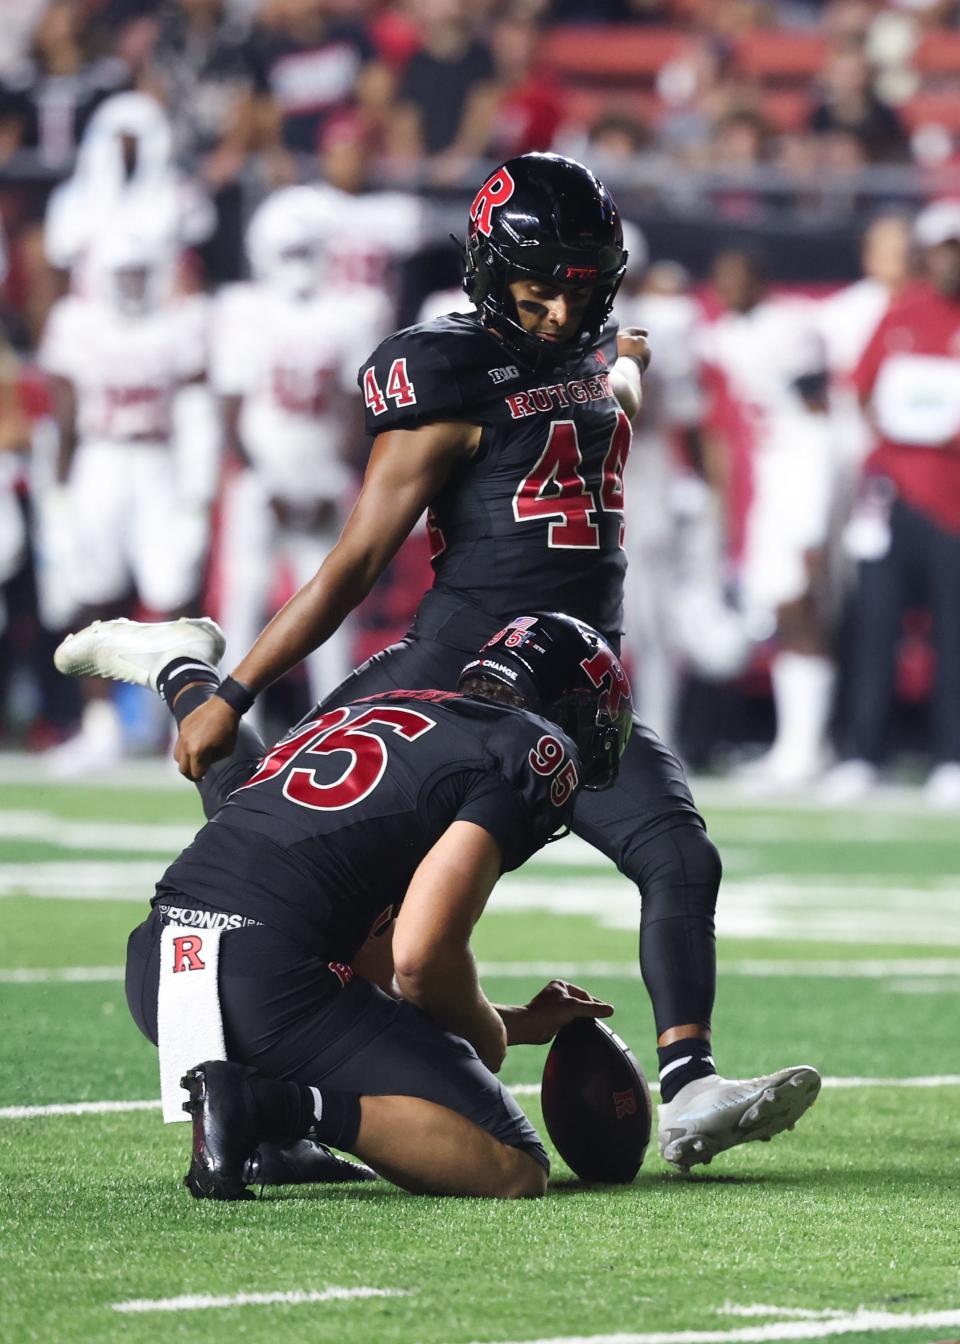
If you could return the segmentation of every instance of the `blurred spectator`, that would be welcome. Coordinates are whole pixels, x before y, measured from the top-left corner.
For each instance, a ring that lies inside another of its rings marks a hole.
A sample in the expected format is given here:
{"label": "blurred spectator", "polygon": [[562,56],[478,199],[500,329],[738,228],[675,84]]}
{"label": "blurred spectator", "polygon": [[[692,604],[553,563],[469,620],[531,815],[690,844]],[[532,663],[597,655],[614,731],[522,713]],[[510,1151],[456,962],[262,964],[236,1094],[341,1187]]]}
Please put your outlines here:
{"label": "blurred spectator", "polygon": [[925,281],[893,304],[875,331],[854,373],[854,382],[876,428],[876,447],[867,460],[860,498],[845,533],[849,550],[857,561],[858,579],[853,598],[853,635],[842,749],[843,760],[825,783],[826,798],[840,803],[866,794],[877,782],[894,688],[895,663],[905,608],[918,602],[929,604],[936,669],[932,698],[931,745],[935,766],[927,782],[927,796],[934,805],[960,807],[960,540],[960,201],[943,201],[929,207],[915,220],[915,239],[922,252]]}
{"label": "blurred spectator", "polygon": [[812,131],[821,136],[839,133],[855,137],[869,160],[880,162],[908,158],[908,143],[905,131],[895,110],[879,98],[874,87],[869,62],[862,49],[846,44],[831,49],[823,74],[820,100],[812,111],[809,124]]}
{"label": "blurred spectator", "polygon": [[469,0],[413,0],[413,11],[420,25],[422,48],[411,58],[397,92],[397,103],[388,128],[387,146],[399,169],[411,167],[424,160],[428,179],[441,185],[459,181],[491,141],[500,96],[493,57],[488,44],[476,36]]}
{"label": "blurred spectator", "polygon": [[41,16],[34,31],[28,60],[16,72],[7,76],[0,92],[0,120],[7,126],[6,147],[34,149],[43,163],[53,168],[67,168],[95,110],[106,97],[130,85],[131,71],[126,62],[114,54],[99,55],[95,49],[96,31],[81,7],[72,0],[52,0]]}
{"label": "blurred spectator", "polygon": [[331,118],[352,107],[358,107],[375,120],[382,116],[390,99],[392,81],[389,71],[377,58],[372,41],[361,23],[340,17],[333,0],[272,0],[253,36],[252,52],[257,91],[257,119],[260,134],[270,156],[274,181],[293,181],[298,174],[294,157],[315,155],[323,132]]}
{"label": "blurred spectator", "polygon": [[549,151],[564,115],[563,93],[555,76],[543,63],[540,53],[541,29],[532,19],[509,15],[497,23],[493,30],[492,45],[498,79],[502,90],[491,140],[488,148],[492,157],[501,160],[532,151]]}
{"label": "blurred spectator", "polygon": [[10,79],[21,77],[28,62],[33,33],[48,0],[0,0],[0,29],[5,37],[0,47],[0,82],[5,86]]}
{"label": "blurred spectator", "polygon": [[716,258],[713,282],[727,309],[704,334],[703,351],[714,395],[713,422],[731,457],[731,472],[749,501],[743,537],[740,576],[742,602],[750,626],[758,638],[775,634],[777,643],[771,666],[776,724],[775,740],[768,753],[742,771],[746,781],[769,788],[795,787],[809,782],[825,768],[834,673],[828,647],[820,587],[832,504],[833,444],[822,349],[807,309],[798,302],[769,297],[763,260],[745,251],[730,251]]}
{"label": "blurred spectator", "polygon": [[242,264],[242,191],[240,176],[255,145],[255,111],[249,22],[238,16],[225,0],[181,0],[163,9],[161,26],[146,83],[165,105],[171,124],[176,159],[196,169],[212,193],[218,221],[214,241],[206,250],[208,278],[214,282],[240,278]]}

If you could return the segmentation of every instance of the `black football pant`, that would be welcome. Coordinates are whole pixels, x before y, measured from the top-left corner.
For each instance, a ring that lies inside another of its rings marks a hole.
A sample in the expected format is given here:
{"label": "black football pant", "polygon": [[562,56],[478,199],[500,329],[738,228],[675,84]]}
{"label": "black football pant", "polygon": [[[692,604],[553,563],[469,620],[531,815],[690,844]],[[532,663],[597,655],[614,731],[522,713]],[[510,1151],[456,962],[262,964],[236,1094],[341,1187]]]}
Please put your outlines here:
{"label": "black football pant", "polygon": [[[721,874],[720,858],[695,807],[681,763],[651,730],[637,723],[622,760],[618,781],[610,791],[581,793],[576,805],[573,831],[612,860],[619,870],[637,885],[640,893],[640,961],[643,978],[652,1001],[658,1034],[673,1026],[691,1023],[710,1024],[716,985],[714,915]],[[371,658],[323,701],[324,710],[390,689],[455,689],[464,663],[502,624],[486,614],[434,589],[423,600],[408,637]],[[208,785],[213,805],[216,801],[216,779]]]}
{"label": "black football pant", "polygon": [[[481,1061],[468,1041],[441,1029],[416,1007],[394,999],[358,976],[331,994],[328,965],[301,942],[260,924],[224,930],[221,936],[218,976],[219,996],[228,1058],[255,1067],[265,1075],[319,1088],[363,1095],[400,1095],[421,1097],[459,1113],[508,1146],[522,1148],[549,1170],[549,1162],[539,1136],[515,1099]],[[143,1034],[156,1045],[161,932],[166,918],[157,907],[127,940],[126,993],[131,1014]]]}
{"label": "black football pant", "polygon": [[890,545],[884,557],[859,563],[853,610],[853,625],[845,721],[847,728],[841,747],[844,757],[880,762],[894,691],[897,649],[900,642],[904,610],[911,605],[928,605],[931,612],[931,635],[937,667],[932,695],[932,748],[937,761],[960,761],[960,535],[945,531],[931,519],[898,498],[892,506],[890,521]]}

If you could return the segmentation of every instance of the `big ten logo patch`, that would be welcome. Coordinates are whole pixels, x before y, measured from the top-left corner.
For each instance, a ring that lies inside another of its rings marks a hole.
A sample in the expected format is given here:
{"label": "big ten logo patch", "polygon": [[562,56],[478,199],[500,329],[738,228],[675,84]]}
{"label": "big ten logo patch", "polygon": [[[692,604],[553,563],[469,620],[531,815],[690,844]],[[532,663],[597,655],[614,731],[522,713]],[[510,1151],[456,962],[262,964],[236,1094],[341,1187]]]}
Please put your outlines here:
{"label": "big ten logo patch", "polygon": [[203,945],[202,937],[195,935],[177,936],[173,941],[174,957],[173,973],[189,970],[205,970],[205,964],[200,955]]}
{"label": "big ten logo patch", "polygon": [[635,1091],[631,1088],[621,1092],[612,1093],[616,1119],[621,1120],[629,1116],[637,1114],[637,1100]]}

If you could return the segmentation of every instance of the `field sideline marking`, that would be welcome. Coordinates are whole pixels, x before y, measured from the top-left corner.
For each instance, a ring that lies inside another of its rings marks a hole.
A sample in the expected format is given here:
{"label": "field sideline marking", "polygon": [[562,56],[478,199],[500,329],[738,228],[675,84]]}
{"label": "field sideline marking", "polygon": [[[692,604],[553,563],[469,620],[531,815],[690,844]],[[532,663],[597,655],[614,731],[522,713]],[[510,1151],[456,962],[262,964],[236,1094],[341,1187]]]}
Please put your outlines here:
{"label": "field sideline marking", "polygon": [[[36,1118],[47,1116],[97,1114],[156,1110],[160,1108],[160,1100],[126,1100],[61,1103],[33,1106],[10,1106],[0,1108],[0,1120],[10,1120]],[[823,1088],[842,1090],[866,1088],[931,1088],[960,1086],[960,1074],[939,1075],[892,1078],[861,1076],[823,1076]],[[540,1082],[506,1084],[509,1091],[518,1096],[540,1095]],[[651,1081],[649,1085],[652,1093],[658,1092],[658,1083]]]}
{"label": "field sideline marking", "polygon": [[122,1313],[172,1312],[254,1305],[288,1304],[293,1305],[333,1301],[410,1296],[406,1290],[365,1287],[347,1288],[343,1287],[331,1287],[323,1290],[258,1293],[243,1293],[227,1296],[192,1294],[162,1299],[136,1299],[111,1304],[112,1310]]}
{"label": "field sideline marking", "polygon": [[[960,958],[902,958],[888,960],[868,959],[860,961],[828,960],[778,960],[744,959],[719,963],[718,969],[721,974],[763,978],[776,977],[847,978],[883,979],[902,977],[912,980],[960,977]],[[549,978],[583,976],[640,979],[639,965],[634,961],[587,960],[567,962],[527,961],[480,961],[478,968],[482,976],[509,978],[545,976]],[[118,966],[72,966],[56,968],[0,968],[0,984],[122,982],[125,968]]]}
{"label": "field sideline marking", "polygon": [[[960,1326],[960,1310],[931,1311],[912,1314],[865,1310],[861,1308],[854,1312],[815,1317],[799,1312],[805,1319],[783,1320],[769,1324],[746,1326],[725,1330],[691,1330],[671,1332],[620,1332],[596,1335],[560,1336],[522,1341],[500,1341],[499,1344],[764,1344],[768,1341],[819,1339],[832,1336],[880,1331]],[[768,1314],[787,1310],[772,1308]],[[732,1310],[727,1314],[742,1314]]]}

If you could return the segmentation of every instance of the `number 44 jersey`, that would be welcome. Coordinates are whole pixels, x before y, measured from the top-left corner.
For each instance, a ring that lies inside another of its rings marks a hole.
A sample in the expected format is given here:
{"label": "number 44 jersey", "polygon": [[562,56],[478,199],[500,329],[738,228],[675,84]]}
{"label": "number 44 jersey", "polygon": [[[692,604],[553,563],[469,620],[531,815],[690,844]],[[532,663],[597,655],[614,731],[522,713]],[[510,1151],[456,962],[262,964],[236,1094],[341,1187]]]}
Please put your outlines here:
{"label": "number 44 jersey", "polygon": [[523,609],[561,610],[586,621],[613,639],[622,627],[624,468],[631,440],[630,423],[612,393],[609,369],[615,358],[615,326],[607,327],[593,348],[535,371],[521,364],[506,345],[472,314],[451,314],[397,333],[381,344],[358,376],[365,403],[367,431],[372,435],[446,421],[479,425],[483,432],[475,457],[455,473],[431,503],[428,521],[437,586],[503,620]]}
{"label": "number 44 jersey", "polygon": [[297,939],[325,961],[348,964],[370,934],[385,929],[400,906],[417,866],[454,820],[470,821],[490,832],[499,846],[504,871],[519,866],[569,820],[580,782],[580,766],[574,745],[556,726],[528,712],[453,693],[427,690],[390,692],[324,712],[298,726],[260,761],[258,767],[164,874],[152,903],[178,922],[197,923],[196,906],[229,913],[219,924],[263,923]]}

